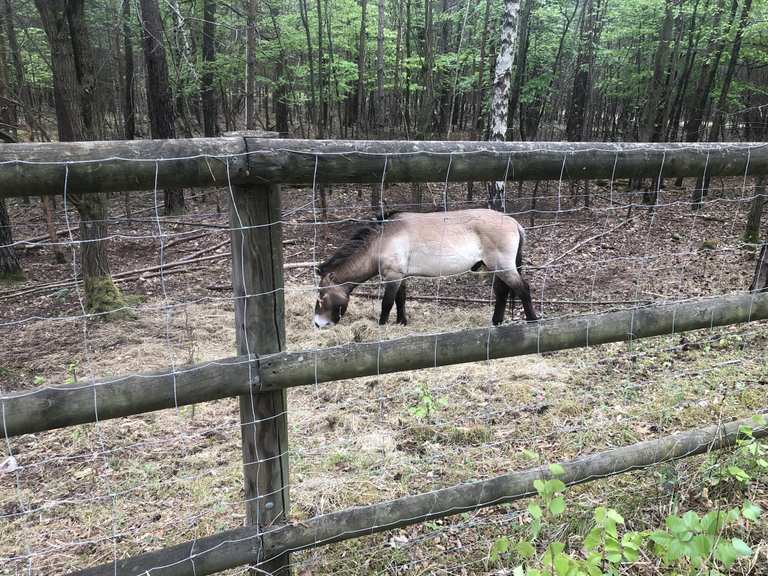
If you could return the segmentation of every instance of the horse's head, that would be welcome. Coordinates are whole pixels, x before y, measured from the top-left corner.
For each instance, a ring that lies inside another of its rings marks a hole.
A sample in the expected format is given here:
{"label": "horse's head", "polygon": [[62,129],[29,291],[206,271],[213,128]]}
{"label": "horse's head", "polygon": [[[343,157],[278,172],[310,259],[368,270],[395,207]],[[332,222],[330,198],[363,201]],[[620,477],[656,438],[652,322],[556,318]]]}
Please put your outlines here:
{"label": "horse's head", "polygon": [[343,286],[338,284],[336,276],[333,272],[323,273],[322,268],[318,268],[318,273],[321,277],[319,287],[319,294],[315,305],[314,320],[314,325],[320,328],[337,324],[346,312],[349,299],[349,293]]}

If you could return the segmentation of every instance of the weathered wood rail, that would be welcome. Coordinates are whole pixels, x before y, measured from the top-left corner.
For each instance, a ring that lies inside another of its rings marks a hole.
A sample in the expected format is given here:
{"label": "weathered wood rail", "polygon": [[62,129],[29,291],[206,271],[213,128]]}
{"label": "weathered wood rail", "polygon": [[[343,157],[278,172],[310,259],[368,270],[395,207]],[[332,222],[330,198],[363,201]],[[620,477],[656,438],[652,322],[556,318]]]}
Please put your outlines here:
{"label": "weathered wood rail", "polygon": [[[47,430],[228,397],[239,397],[243,435],[243,454],[248,526],[79,572],[83,575],[144,574],[171,576],[203,575],[245,564],[255,564],[274,573],[287,574],[289,552],[525,497],[533,493],[533,480],[548,474],[540,468],[313,518],[300,524],[288,524],[288,475],[285,391],[288,387],[629,340],[768,318],[768,293],[747,293],[634,308],[605,314],[410,337],[317,350],[284,352],[284,336],[280,184],[402,182],[694,176],[702,175],[741,176],[768,173],[768,145],[761,143],[715,144],[520,143],[272,140],[249,135],[212,139],[7,145],[0,146],[0,197],[63,194],[66,188],[79,193],[142,190],[164,187],[231,187],[232,261],[238,357],[147,373],[118,376],[87,384],[50,386],[0,396],[0,439]],[[687,432],[575,460],[565,464],[565,483],[575,484],[734,444],[742,421]],[[768,434],[766,426],[755,427],[756,438]]]}
{"label": "weathered wood rail", "polygon": [[264,392],[305,385],[390,373],[617,342],[758,320],[768,319],[768,292],[697,299],[682,303],[648,306],[607,313],[544,321],[534,324],[519,323],[496,327],[406,337],[382,342],[358,343],[325,349],[267,354],[259,358],[242,356],[144,374],[119,376],[88,385],[51,386],[0,397],[6,408],[0,415],[0,438],[95,421],[96,405],[100,422],[108,419],[245,394],[255,387]]}
{"label": "weathered wood rail", "polygon": [[7,144],[0,147],[0,196],[63,194],[65,170],[70,188],[80,193],[154,189],[156,172],[162,187],[224,186],[229,181],[236,185],[255,184],[366,183],[441,181],[565,179],[583,178],[670,177],[700,176],[705,171],[714,176],[742,176],[768,173],[768,144],[764,143],[628,143],[344,141],[280,140],[251,137],[225,137],[180,140],[21,144]]}

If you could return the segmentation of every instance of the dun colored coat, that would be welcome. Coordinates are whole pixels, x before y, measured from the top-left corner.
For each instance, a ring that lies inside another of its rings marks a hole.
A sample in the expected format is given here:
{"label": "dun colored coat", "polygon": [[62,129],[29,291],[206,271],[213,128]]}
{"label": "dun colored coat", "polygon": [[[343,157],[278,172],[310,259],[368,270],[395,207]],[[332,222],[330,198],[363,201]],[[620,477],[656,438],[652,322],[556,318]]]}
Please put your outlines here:
{"label": "dun colored coat", "polygon": [[494,274],[493,283],[495,305],[492,321],[495,326],[503,321],[508,296],[521,298],[527,321],[538,320],[532,304],[529,285],[519,272],[525,235],[522,227],[516,220],[499,212],[487,209],[471,209],[457,211],[424,213],[396,213],[381,222],[363,227],[328,260],[319,266],[317,271],[320,276],[319,293],[315,308],[314,323],[319,327],[337,324],[346,311],[351,293],[357,285],[379,274],[385,286],[379,323],[386,324],[392,307],[396,303],[398,323],[407,324],[405,311],[406,279],[411,276],[434,277],[454,275],[485,267]]}

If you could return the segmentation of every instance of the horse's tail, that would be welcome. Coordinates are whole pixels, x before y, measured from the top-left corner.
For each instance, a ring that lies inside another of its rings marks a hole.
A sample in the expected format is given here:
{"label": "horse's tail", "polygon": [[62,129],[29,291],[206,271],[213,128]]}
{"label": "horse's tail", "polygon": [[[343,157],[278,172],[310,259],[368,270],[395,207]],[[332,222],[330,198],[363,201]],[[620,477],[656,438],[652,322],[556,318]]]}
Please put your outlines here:
{"label": "horse's tail", "polygon": [[523,251],[526,238],[526,233],[522,226],[518,222],[517,227],[518,227],[519,239],[518,247],[516,255],[516,264],[517,272],[521,274],[521,268],[523,264]]}

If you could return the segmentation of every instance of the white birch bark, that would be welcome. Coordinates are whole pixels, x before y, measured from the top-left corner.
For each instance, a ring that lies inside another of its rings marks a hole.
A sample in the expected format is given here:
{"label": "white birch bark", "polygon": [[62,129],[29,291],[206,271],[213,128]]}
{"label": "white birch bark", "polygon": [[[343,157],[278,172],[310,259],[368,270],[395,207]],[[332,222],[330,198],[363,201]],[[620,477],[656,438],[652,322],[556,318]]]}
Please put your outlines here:
{"label": "white birch bark", "polygon": [[[501,36],[499,52],[496,62],[491,106],[490,141],[505,141],[508,124],[508,111],[513,61],[518,32],[518,22],[519,0],[504,0],[504,10],[501,27]],[[505,181],[497,181],[489,187],[489,204],[491,208],[501,211],[505,211]]]}

